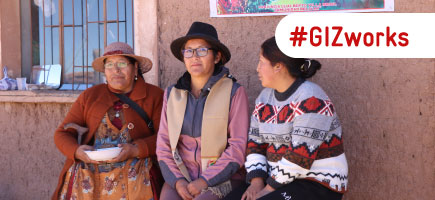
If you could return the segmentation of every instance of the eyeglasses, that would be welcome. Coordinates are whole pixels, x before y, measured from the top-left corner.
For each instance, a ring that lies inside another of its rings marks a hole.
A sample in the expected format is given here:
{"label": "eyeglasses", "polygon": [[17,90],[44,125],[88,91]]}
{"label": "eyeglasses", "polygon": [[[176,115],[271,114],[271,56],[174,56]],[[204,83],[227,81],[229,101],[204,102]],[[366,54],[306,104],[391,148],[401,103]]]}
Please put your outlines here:
{"label": "eyeglasses", "polygon": [[201,47],[201,48],[192,49],[188,49],[182,50],[182,53],[185,58],[189,58],[193,57],[193,56],[196,51],[196,55],[200,57],[203,57],[208,55],[208,50],[215,50],[212,48]]}
{"label": "eyeglasses", "polygon": [[116,66],[121,69],[125,68],[131,63],[125,62],[117,62],[111,63],[113,62],[107,62],[109,63],[105,63],[104,66],[107,69],[112,69],[116,67],[114,66]]}

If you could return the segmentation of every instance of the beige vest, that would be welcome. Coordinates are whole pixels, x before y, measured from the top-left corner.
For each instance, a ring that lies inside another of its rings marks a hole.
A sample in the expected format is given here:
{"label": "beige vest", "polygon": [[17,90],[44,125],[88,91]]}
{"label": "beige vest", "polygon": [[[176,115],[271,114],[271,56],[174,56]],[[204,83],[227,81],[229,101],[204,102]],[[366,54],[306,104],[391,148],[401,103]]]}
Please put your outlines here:
{"label": "beige vest", "polygon": [[[227,145],[228,131],[227,133],[229,111],[230,99],[233,81],[225,76],[215,83],[207,97],[204,107],[201,134],[201,160],[202,170],[205,171],[209,166],[213,165],[225,149]],[[174,87],[170,93],[167,106],[167,116],[170,144],[174,160],[184,177],[190,182],[192,181],[187,169],[178,153],[177,146],[184,118],[188,96],[188,91],[180,89]],[[227,181],[215,187],[209,188],[213,193],[221,197],[225,196],[231,189],[231,185],[229,181]]]}

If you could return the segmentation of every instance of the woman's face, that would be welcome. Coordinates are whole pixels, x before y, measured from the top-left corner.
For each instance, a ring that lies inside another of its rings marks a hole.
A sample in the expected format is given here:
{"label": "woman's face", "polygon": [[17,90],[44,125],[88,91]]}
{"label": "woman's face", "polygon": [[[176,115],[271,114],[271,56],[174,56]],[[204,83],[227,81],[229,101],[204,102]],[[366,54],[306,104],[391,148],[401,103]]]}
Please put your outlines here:
{"label": "woman's face", "polygon": [[[219,62],[221,56],[220,52],[215,56],[214,57],[213,50],[209,49],[207,52],[207,55],[201,57],[197,55],[197,50],[195,50],[193,56],[189,58],[184,57],[184,62],[187,70],[193,78],[196,77],[209,77],[213,74],[215,64]],[[192,49],[203,48],[211,48],[211,47],[205,40],[201,39],[192,39],[187,41],[184,47],[184,49]]]}
{"label": "woman's face", "polygon": [[262,51],[261,50],[260,55],[259,62],[257,66],[257,68],[258,76],[261,82],[263,87],[273,88],[273,85],[275,77],[274,67],[271,64],[269,60],[264,57],[263,58]]}
{"label": "woman's face", "polygon": [[124,93],[130,92],[133,88],[134,82],[134,78],[137,73],[137,64],[130,63],[126,57],[122,56],[115,56],[117,55],[108,57],[105,61],[104,70],[105,75],[108,85],[114,89],[119,90]]}

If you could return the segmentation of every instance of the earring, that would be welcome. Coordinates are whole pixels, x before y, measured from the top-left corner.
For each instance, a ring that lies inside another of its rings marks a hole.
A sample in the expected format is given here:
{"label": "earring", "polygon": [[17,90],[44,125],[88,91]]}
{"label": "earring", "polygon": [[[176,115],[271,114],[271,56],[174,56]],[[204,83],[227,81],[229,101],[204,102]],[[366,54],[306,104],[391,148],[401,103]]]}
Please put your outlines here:
{"label": "earring", "polygon": [[136,81],[138,79],[137,76],[136,74],[134,80]]}

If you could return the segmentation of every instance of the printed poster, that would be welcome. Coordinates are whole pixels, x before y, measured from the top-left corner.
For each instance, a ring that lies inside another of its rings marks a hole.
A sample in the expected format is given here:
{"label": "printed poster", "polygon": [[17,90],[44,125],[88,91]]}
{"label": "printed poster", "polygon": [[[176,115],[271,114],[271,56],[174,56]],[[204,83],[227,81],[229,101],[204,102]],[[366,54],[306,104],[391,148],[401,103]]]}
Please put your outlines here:
{"label": "printed poster", "polygon": [[210,17],[229,17],[252,16],[288,15],[289,13],[296,12],[318,12],[322,11],[331,12],[371,12],[394,11],[394,0],[210,0]]}

